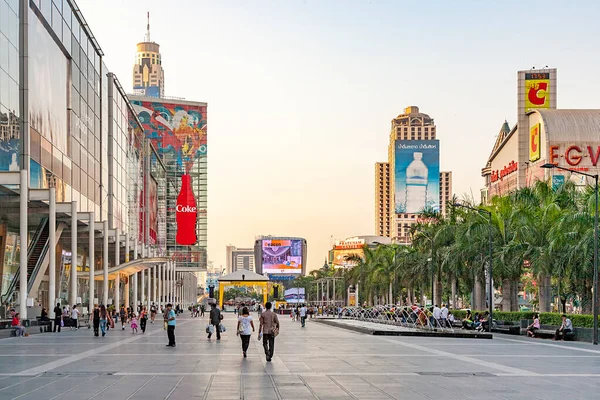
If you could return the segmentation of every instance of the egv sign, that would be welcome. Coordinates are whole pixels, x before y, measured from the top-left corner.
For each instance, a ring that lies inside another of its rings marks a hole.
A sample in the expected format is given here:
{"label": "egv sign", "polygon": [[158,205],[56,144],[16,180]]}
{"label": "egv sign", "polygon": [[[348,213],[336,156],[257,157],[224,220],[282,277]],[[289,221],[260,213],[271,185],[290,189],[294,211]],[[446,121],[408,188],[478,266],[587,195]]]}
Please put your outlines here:
{"label": "egv sign", "polygon": [[[551,145],[549,148],[549,156],[548,158],[550,163],[558,164],[560,159],[563,158],[568,165],[572,167],[596,167],[598,163],[600,155],[600,145],[596,144],[592,145],[580,144],[573,144],[569,145]],[[586,158],[589,158],[589,162],[587,162]]]}

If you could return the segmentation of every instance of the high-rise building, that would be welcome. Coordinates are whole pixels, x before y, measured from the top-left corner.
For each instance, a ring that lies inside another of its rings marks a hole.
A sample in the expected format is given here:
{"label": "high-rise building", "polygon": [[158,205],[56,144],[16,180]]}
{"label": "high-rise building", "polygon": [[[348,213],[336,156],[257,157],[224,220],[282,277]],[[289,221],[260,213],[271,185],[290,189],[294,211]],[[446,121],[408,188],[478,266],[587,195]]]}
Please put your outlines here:
{"label": "high-rise building", "polygon": [[148,11],[147,31],[143,42],[137,43],[137,48],[135,62],[133,69],[133,86],[135,94],[150,97],[164,97],[164,71],[162,65],[162,60],[160,52],[160,46],[158,43],[151,41],[150,34],[149,12]]}
{"label": "high-rise building", "polygon": [[239,248],[230,245],[226,247],[227,256],[226,261],[226,268],[227,274],[237,271],[242,269],[252,271],[254,272],[254,248]]}
{"label": "high-rise building", "polygon": [[447,204],[452,200],[452,172],[439,172],[439,143],[436,139],[436,127],[434,121],[429,115],[420,113],[417,106],[409,106],[403,112],[391,121],[390,142],[388,148],[388,162],[378,162],[375,166],[375,222],[376,234],[389,237],[400,243],[410,243],[410,227],[418,221],[418,216],[422,210],[428,209],[445,213]]}

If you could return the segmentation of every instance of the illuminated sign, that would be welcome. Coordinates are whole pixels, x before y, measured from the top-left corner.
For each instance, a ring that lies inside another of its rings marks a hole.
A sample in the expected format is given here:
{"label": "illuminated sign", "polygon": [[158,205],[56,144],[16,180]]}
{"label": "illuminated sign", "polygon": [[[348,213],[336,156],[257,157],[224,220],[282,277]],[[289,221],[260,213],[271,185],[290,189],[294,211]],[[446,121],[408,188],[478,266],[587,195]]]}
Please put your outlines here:
{"label": "illuminated sign", "polygon": [[181,190],[177,198],[176,213],[177,230],[176,237],[176,243],[180,245],[193,245],[197,243],[196,230],[197,213],[196,200],[193,193],[191,183],[191,176],[185,173],[181,178],[182,185]]}
{"label": "illuminated sign", "polygon": [[533,162],[540,159],[540,135],[541,129],[540,131],[541,124],[539,123],[530,128],[529,152],[529,160]]}
{"label": "illuminated sign", "polygon": [[502,180],[507,176],[517,171],[518,169],[518,165],[515,161],[511,161],[507,166],[505,166],[500,170],[492,171],[491,176],[491,181],[494,182],[499,181],[497,180]]}
{"label": "illuminated sign", "polygon": [[563,157],[568,165],[572,167],[579,166],[584,157],[589,157],[591,166],[597,166],[600,155],[600,146],[596,146],[596,150],[590,145],[587,146],[571,144],[566,148],[563,154],[560,154],[560,147],[556,145],[549,146],[549,159],[550,163],[558,164],[558,158]]}
{"label": "illuminated sign", "polygon": [[345,249],[362,249],[365,244],[364,239],[357,239],[353,240],[344,240],[336,241],[334,248],[334,249],[338,250]]}
{"label": "illuminated sign", "polygon": [[302,255],[303,247],[302,240],[262,240],[262,272],[265,274],[301,274],[302,270],[303,254]]}
{"label": "illuminated sign", "polygon": [[525,110],[545,108],[550,108],[550,82],[548,73],[528,73],[525,77]]}

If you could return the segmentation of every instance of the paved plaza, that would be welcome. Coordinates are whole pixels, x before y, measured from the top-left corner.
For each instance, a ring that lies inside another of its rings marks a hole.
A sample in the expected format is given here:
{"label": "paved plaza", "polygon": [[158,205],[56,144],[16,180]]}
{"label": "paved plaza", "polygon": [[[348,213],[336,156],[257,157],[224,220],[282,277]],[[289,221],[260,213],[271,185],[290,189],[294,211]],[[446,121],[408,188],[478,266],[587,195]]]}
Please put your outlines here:
{"label": "paved plaza", "polygon": [[281,335],[277,338],[273,362],[266,363],[261,344],[253,336],[247,359],[242,359],[239,339],[235,335],[235,315],[226,313],[224,322],[228,329],[220,342],[208,341],[204,332],[206,319],[190,319],[187,313],[180,318],[176,330],[177,348],[165,347],[167,340],[161,323],[149,324],[147,333],[133,335],[130,330],[112,329],[105,338],[95,338],[91,330],[65,331],[59,334],[38,334],[25,338],[0,339],[0,399],[266,399],[415,399],[600,399],[600,349],[585,343],[557,342],[494,334],[494,340],[442,338],[373,336],[309,321],[305,329],[283,316]]}

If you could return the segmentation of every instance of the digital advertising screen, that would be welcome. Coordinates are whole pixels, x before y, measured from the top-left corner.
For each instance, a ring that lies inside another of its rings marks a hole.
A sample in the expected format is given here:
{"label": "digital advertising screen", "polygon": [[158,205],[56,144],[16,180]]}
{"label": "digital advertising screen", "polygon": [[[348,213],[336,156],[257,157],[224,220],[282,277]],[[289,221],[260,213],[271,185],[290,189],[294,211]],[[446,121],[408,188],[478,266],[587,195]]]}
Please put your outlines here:
{"label": "digital advertising screen", "polygon": [[439,175],[440,171],[439,160],[439,140],[420,141],[412,140],[395,140],[395,213],[421,214],[425,209],[433,211],[439,211]]}
{"label": "digital advertising screen", "polygon": [[306,302],[305,288],[291,288],[285,290],[284,298],[287,303],[302,303]]}
{"label": "digital advertising screen", "polygon": [[262,274],[302,274],[302,249],[303,245],[302,240],[262,240]]}

